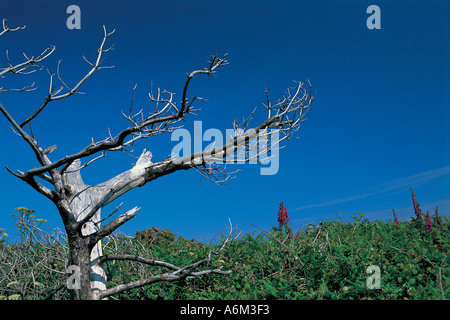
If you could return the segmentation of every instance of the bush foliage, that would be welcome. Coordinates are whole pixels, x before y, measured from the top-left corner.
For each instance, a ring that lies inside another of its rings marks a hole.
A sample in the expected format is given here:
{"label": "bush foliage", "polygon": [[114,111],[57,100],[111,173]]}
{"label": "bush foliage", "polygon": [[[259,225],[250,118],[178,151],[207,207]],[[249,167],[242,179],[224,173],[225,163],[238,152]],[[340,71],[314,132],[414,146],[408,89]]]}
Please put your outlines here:
{"label": "bush foliage", "polygon": [[[114,299],[155,299],[162,291],[167,299],[246,300],[293,299],[448,299],[450,295],[450,272],[447,259],[449,248],[449,222],[447,216],[438,216],[437,209],[434,215],[418,215],[406,222],[399,222],[394,212],[395,221],[370,221],[363,213],[358,213],[347,223],[336,220],[325,220],[317,225],[310,225],[294,233],[288,226],[287,219],[279,219],[279,226],[267,231],[257,231],[243,235],[227,244],[220,256],[214,256],[210,267],[223,266],[223,270],[232,270],[231,274],[226,276],[208,275],[172,283],[163,282],[117,294]],[[49,298],[67,299],[67,294],[61,289],[64,285],[64,265],[61,258],[67,255],[63,242],[48,240],[44,246],[60,252],[56,254],[42,248],[43,243],[25,235],[18,244],[9,244],[4,238],[0,248],[0,299],[40,299]],[[150,229],[136,232],[137,236],[133,237],[117,234],[108,238],[104,243],[105,253],[128,253],[168,262],[181,266],[189,264],[206,256],[211,248],[220,246],[221,242],[209,244],[174,236],[170,230]],[[105,267],[109,280],[108,287],[166,272],[163,268],[146,266],[137,262],[118,261],[108,262]],[[379,267],[380,288],[374,288],[370,284],[372,274],[369,266]],[[31,219],[29,209],[21,208],[21,218]],[[282,214],[288,214],[284,206]]]}

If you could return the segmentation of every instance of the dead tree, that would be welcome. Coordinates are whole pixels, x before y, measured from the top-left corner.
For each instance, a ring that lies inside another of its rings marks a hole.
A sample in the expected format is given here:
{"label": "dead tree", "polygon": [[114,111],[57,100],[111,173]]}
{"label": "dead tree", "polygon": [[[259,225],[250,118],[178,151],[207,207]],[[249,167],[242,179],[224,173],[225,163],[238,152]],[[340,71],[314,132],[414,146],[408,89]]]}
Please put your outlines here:
{"label": "dead tree", "polygon": [[[56,73],[49,73],[49,89],[39,107],[25,120],[18,122],[7,110],[7,106],[0,104],[0,110],[12,126],[13,131],[23,139],[34,152],[39,166],[24,172],[19,170],[14,171],[6,167],[9,172],[26,183],[54,203],[61,217],[67,236],[70,254],[68,264],[79,267],[79,289],[70,290],[74,299],[102,299],[122,291],[158,281],[170,281],[199,276],[207,273],[229,274],[221,269],[206,269],[198,271],[199,267],[207,265],[211,258],[211,252],[206,258],[188,266],[180,267],[164,262],[126,255],[103,255],[101,241],[126,222],[135,217],[138,207],[133,208],[102,225],[101,223],[119,210],[119,206],[103,220],[101,216],[101,209],[132,189],[143,186],[151,181],[180,170],[194,169],[216,184],[227,180],[231,173],[226,171],[227,160],[231,155],[235,160],[237,154],[252,154],[243,160],[247,162],[268,154],[284,139],[289,139],[298,129],[313,100],[310,83],[295,82],[295,86],[287,90],[284,97],[272,104],[266,91],[267,102],[264,106],[267,113],[264,121],[251,128],[249,124],[256,110],[241,124],[234,123],[235,134],[226,144],[197,152],[179,159],[172,155],[153,163],[151,152],[144,149],[135,164],[128,170],[102,183],[93,186],[84,184],[81,174],[82,169],[113,151],[125,151],[137,141],[173,131],[187,115],[196,112],[195,102],[202,99],[196,96],[188,97],[188,88],[191,81],[199,76],[215,76],[217,70],[228,64],[227,55],[214,54],[205,68],[188,73],[180,101],[176,102],[174,93],[165,90],[149,93],[150,100],[156,107],[146,116],[142,110],[133,115],[131,102],[129,112],[121,114],[129,121],[129,125],[114,136],[110,132],[108,137],[101,141],[92,141],[79,151],[56,160],[52,159],[50,154],[57,146],[44,147],[39,144],[31,126],[32,122],[49,103],[78,94],[80,88],[96,71],[110,67],[102,65],[103,57],[112,47],[106,48],[106,41],[115,31],[107,32],[103,26],[103,36],[94,61],[84,58],[91,68],[74,87],[70,87],[63,81],[58,68]],[[150,278],[113,288],[106,289],[106,276],[102,266],[104,261],[115,260],[131,260],[167,268],[169,272]],[[1,69],[0,76],[28,74],[42,69],[42,62],[54,52],[55,47],[49,47],[37,56],[28,56],[25,52],[23,62],[12,64],[7,53],[7,66]],[[255,139],[275,133],[280,137],[263,148],[250,142]],[[0,92],[33,90],[37,88],[33,84],[25,87],[10,89],[0,88]],[[25,27],[9,29],[4,19],[2,36],[9,32],[21,30]],[[58,89],[53,88],[56,81],[62,83]],[[233,236],[231,231],[226,241]],[[248,151],[253,147],[253,152]]]}

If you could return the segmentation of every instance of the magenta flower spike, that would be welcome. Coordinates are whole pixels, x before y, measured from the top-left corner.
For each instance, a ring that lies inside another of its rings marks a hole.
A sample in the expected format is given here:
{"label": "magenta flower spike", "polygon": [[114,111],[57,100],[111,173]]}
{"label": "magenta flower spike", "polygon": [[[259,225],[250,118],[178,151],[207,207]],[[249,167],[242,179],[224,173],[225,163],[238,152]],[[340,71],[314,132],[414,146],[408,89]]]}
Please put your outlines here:
{"label": "magenta flower spike", "polygon": [[281,202],[279,207],[278,216],[278,221],[281,225],[285,225],[289,220],[286,208],[284,206],[283,202]]}
{"label": "magenta flower spike", "polygon": [[412,188],[410,188],[411,192],[412,192],[412,196],[414,208],[415,213],[417,218],[420,218],[423,222],[422,214],[419,203],[418,203],[416,199],[415,194]]}
{"label": "magenta flower spike", "polygon": [[398,227],[399,225],[399,221],[396,214],[394,209],[392,209],[394,216],[395,223],[396,223]]}

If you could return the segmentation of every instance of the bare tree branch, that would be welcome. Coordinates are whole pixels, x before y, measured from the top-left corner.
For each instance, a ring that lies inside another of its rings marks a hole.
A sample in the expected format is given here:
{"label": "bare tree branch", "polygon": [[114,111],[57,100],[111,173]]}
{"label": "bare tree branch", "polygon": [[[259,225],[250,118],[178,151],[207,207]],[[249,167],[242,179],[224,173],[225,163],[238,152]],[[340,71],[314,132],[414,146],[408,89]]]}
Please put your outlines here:
{"label": "bare tree branch", "polygon": [[8,27],[7,27],[6,23],[7,19],[3,19],[2,22],[3,29],[0,33],[0,37],[1,36],[7,32],[13,32],[18,30],[22,30],[26,28],[26,26],[25,25],[21,27],[16,27],[18,28],[11,29]]}
{"label": "bare tree branch", "polygon": [[217,252],[210,250],[206,258],[190,264],[183,267],[179,267],[173,264],[157,260],[140,257],[135,255],[121,254],[115,254],[100,256],[97,262],[100,265],[108,261],[123,260],[140,262],[147,265],[163,267],[173,271],[154,276],[144,279],[134,281],[101,291],[97,293],[96,299],[102,299],[124,291],[140,287],[153,283],[164,281],[175,281],[187,278],[195,278],[207,274],[214,274],[227,275],[231,273],[231,270],[223,272],[222,267],[197,271],[194,270],[202,265],[207,264],[211,261],[211,254],[219,255],[224,249],[227,243],[239,237],[240,233],[237,235],[234,234],[234,228],[229,220],[230,225],[227,238],[225,239]]}
{"label": "bare tree branch", "polygon": [[[51,47],[45,49],[38,57],[29,57],[24,53],[25,61],[21,63],[16,64],[12,64],[9,58],[8,50],[6,50],[6,56],[8,64],[8,67],[0,68],[0,78],[3,78],[5,74],[9,73],[16,74],[29,74],[34,72],[39,69],[38,63],[44,60],[48,57],[54,52],[55,48],[54,46],[49,46]],[[11,29],[6,24],[7,19],[3,19],[2,24],[3,29],[0,33],[0,37],[8,32],[12,32],[25,29],[26,26],[19,27]],[[2,90],[5,91],[28,91],[23,89],[10,89],[8,90]],[[34,82],[33,85],[25,87],[29,90],[35,89],[33,88]],[[34,65],[36,68],[29,71],[25,71]]]}
{"label": "bare tree branch", "polygon": [[180,269],[180,268],[170,263],[160,261],[152,259],[147,259],[136,255],[124,254],[107,254],[109,255],[104,255],[99,258],[97,263],[100,265],[106,262],[107,261],[134,261],[142,263],[147,265],[163,267],[175,271]]}
{"label": "bare tree branch", "polygon": [[101,69],[107,67],[100,67],[102,60],[102,54],[111,50],[113,48],[103,49],[105,43],[108,37],[112,35],[116,31],[107,32],[105,26],[103,26],[104,36],[99,48],[97,52],[97,56],[96,60],[94,64],[88,62],[92,67],[89,71],[75,86],[71,88],[67,86],[60,76],[59,68],[61,60],[58,63],[57,70],[57,74],[58,78],[63,84],[66,88],[67,92],[63,94],[59,94],[61,89],[57,90],[56,92],[52,92],[52,84],[53,74],[50,75],[50,88],[47,96],[44,101],[38,109],[30,116],[24,121],[20,125],[20,127],[23,127],[37,116],[46,106],[50,101],[54,101],[62,99],[70,96],[76,93],[81,86],[96,70]]}
{"label": "bare tree branch", "polygon": [[[50,165],[50,161],[43,151],[44,151],[39,145],[36,140],[22,129],[17,123],[14,119],[7,111],[1,103],[0,104],[0,110],[21,136],[29,145],[31,147],[35,154],[37,159],[42,166]],[[45,172],[40,172],[43,173]]]}
{"label": "bare tree branch", "polygon": [[37,89],[34,82],[30,85],[28,85],[21,88],[17,88],[5,89],[2,87],[0,87],[0,93],[3,92],[13,92],[11,91],[20,92],[24,92],[33,91]]}
{"label": "bare tree branch", "polygon": [[[113,138],[108,138],[99,142],[92,142],[82,150],[78,152],[37,168],[29,170],[25,173],[25,177],[38,175],[63,166],[69,165],[74,161],[102,151],[116,151],[121,150],[138,140],[173,130],[173,125],[182,119],[191,109],[191,104],[185,99],[180,110],[178,110],[173,99],[174,94],[164,90],[163,94],[167,94],[168,98],[160,98],[160,93],[156,99],[151,92],[149,95],[151,100],[157,104],[164,104],[161,110],[157,110],[142,121],[137,121],[130,117],[127,118],[134,123],[134,125],[124,129],[117,135]],[[213,75],[216,69],[227,64],[226,58],[213,57],[207,69],[193,71],[189,74],[183,91],[186,92],[191,79],[198,74],[202,74]],[[48,102],[47,101],[31,116],[19,126],[22,127],[42,110]],[[60,97],[65,97],[70,95],[76,91],[78,84],[75,88]],[[101,49],[106,38],[104,39],[98,53],[106,51]],[[105,30],[105,37],[109,36],[112,32],[107,34]],[[52,97],[45,100],[51,101]],[[132,136],[129,140],[125,140],[130,136]]]}
{"label": "bare tree branch", "polygon": [[99,241],[105,237],[109,235],[117,229],[122,225],[136,216],[136,212],[140,209],[139,207],[135,207],[119,216],[92,235],[92,243],[95,244]]}
{"label": "bare tree branch", "polygon": [[[39,70],[39,66],[36,64],[48,58],[53,52],[56,48],[52,45],[50,48],[46,48],[38,57],[32,57],[28,58],[25,54],[23,55],[27,58],[24,62],[16,64],[15,65],[11,63],[8,54],[7,50],[6,53],[8,63],[8,67],[2,68],[0,72],[0,77],[3,77],[6,73],[19,74],[29,74]],[[37,68],[29,71],[24,71],[33,66]]]}
{"label": "bare tree branch", "polygon": [[[248,162],[269,152],[283,140],[291,137],[293,132],[299,130],[301,121],[306,113],[313,99],[304,88],[302,96],[303,83],[298,83],[293,96],[289,90],[285,98],[274,105],[269,105],[268,109],[273,115],[259,125],[244,132],[242,127],[238,134],[223,146],[197,152],[180,159],[167,159],[156,163],[152,163],[152,154],[148,151],[144,150],[137,163],[134,167],[103,183],[96,186],[103,190],[102,200],[98,202],[80,223],[84,223],[92,217],[97,210],[105,206],[130,190],[143,185],[160,177],[176,171],[194,168],[203,176],[213,181],[223,182],[230,178],[230,174],[226,172],[223,166],[211,163],[217,160],[222,160],[226,161],[226,157],[238,151],[246,150],[251,141],[258,137],[265,137],[268,133],[267,128],[275,128],[277,133],[281,133],[285,136],[273,142],[265,149],[257,150],[252,157],[242,160]],[[217,178],[224,175],[224,179]],[[247,125],[248,121],[243,122]]]}

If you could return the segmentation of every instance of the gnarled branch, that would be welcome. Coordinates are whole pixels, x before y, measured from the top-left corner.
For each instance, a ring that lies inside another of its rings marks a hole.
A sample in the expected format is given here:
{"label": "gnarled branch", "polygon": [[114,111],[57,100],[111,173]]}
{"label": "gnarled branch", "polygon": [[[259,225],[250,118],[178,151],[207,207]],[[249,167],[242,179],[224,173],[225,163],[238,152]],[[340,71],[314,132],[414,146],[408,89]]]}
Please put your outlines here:
{"label": "gnarled branch", "polygon": [[179,267],[173,264],[165,262],[133,255],[123,254],[110,254],[99,257],[97,263],[100,265],[108,261],[134,261],[148,265],[167,268],[172,271],[147,278],[123,284],[98,292],[95,298],[99,300],[122,292],[128,290],[141,287],[153,283],[164,281],[176,281],[188,278],[195,278],[207,274],[214,274],[227,275],[231,273],[231,270],[223,271],[221,267],[212,269],[208,269],[196,271],[197,268],[210,262],[212,254],[219,255],[224,249],[227,243],[239,237],[240,233],[234,234],[235,230],[229,220],[230,226],[227,228],[228,234],[226,238],[223,242],[218,251],[210,250],[206,258],[190,264],[183,267]]}

